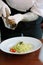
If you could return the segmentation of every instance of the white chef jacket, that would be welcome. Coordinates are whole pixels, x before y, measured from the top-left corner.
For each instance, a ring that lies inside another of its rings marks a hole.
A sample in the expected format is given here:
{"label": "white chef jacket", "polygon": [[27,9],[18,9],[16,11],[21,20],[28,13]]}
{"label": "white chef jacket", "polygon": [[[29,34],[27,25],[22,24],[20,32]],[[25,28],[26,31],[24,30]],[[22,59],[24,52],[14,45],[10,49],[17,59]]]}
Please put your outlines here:
{"label": "white chef jacket", "polygon": [[7,3],[13,8],[20,11],[24,11],[24,12],[28,10],[30,8],[32,9],[30,10],[34,13],[43,17],[43,0],[6,0]]}

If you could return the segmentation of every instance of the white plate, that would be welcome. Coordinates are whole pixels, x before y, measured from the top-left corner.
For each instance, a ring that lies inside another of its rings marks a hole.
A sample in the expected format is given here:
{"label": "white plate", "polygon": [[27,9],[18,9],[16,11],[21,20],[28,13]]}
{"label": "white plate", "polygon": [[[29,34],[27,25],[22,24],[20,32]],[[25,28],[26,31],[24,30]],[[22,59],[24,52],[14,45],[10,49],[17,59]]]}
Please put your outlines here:
{"label": "white plate", "polygon": [[[1,50],[7,53],[14,54],[24,54],[31,53],[35,51],[36,51],[41,48],[42,44],[41,41],[35,38],[29,37],[13,37],[15,38],[11,38],[6,40],[2,42],[1,41],[0,48]],[[18,42],[19,42],[22,41],[30,44],[30,43],[34,45],[34,48],[33,49],[29,51],[24,53],[12,52],[9,51],[10,47],[14,45]]]}

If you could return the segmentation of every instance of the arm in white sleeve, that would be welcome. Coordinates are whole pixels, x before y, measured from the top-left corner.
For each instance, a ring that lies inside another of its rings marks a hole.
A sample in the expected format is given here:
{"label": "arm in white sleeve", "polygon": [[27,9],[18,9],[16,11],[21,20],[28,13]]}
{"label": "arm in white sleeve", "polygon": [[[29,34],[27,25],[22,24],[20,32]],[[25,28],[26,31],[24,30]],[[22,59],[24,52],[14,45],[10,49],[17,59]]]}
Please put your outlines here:
{"label": "arm in white sleeve", "polygon": [[36,0],[32,8],[31,9],[32,12],[38,15],[43,17],[43,0]]}
{"label": "arm in white sleeve", "polygon": [[30,22],[35,20],[38,19],[38,15],[32,12],[27,12],[29,13],[23,14],[23,18],[22,21],[23,21],[26,22],[24,21]]}
{"label": "arm in white sleeve", "polygon": [[11,14],[10,8],[1,0],[0,1],[0,16],[4,15],[2,16],[6,17],[6,12],[9,14]]}

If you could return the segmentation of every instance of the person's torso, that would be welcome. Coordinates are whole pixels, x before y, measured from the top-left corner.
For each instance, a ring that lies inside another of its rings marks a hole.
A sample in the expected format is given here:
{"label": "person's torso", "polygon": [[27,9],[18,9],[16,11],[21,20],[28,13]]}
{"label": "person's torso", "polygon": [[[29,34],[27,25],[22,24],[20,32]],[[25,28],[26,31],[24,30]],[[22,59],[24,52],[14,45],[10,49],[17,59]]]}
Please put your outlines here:
{"label": "person's torso", "polygon": [[30,12],[31,6],[29,9],[25,11],[21,11],[17,9],[12,7],[9,5],[7,0],[2,0],[10,7],[11,11],[11,15],[18,14],[16,13],[26,14],[24,13]]}
{"label": "person's torso", "polygon": [[11,5],[9,6],[15,9],[20,11],[25,12],[30,9],[33,5],[35,0],[7,0],[5,1],[9,4],[7,5]]}

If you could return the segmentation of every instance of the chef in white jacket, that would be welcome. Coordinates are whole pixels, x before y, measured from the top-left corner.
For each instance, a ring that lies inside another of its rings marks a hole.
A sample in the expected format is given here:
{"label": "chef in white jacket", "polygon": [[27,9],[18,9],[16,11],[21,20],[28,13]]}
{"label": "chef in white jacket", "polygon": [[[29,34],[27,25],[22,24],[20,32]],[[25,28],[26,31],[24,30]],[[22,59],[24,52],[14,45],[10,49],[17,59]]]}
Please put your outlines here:
{"label": "chef in white jacket", "polygon": [[[21,36],[22,33],[24,36],[31,36],[31,37],[34,37],[40,39],[42,37],[41,27],[40,27],[40,24],[43,18],[43,0],[0,0],[0,29],[1,29],[1,40],[3,41],[4,40],[11,37],[15,37],[15,36]],[[4,18],[6,18],[7,14],[9,14],[10,15],[11,14],[11,16],[8,17],[8,19],[11,19],[11,20],[15,21],[16,24],[18,24],[17,27],[15,29],[12,29],[11,27],[8,26],[8,25],[7,26],[5,21]],[[18,19],[15,19],[18,18]],[[6,14],[6,13],[8,13]]]}

